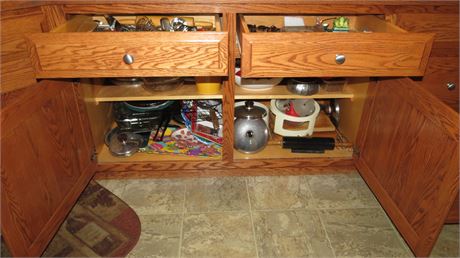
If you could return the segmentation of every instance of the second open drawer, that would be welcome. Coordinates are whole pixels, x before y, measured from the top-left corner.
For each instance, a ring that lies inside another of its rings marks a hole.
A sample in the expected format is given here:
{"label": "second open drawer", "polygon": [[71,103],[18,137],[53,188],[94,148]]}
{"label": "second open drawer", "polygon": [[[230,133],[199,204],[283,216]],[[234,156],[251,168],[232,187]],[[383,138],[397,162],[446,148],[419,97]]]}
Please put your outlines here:
{"label": "second open drawer", "polygon": [[[241,71],[243,77],[309,77],[342,76],[355,77],[366,76],[420,76],[424,74],[434,35],[433,33],[409,33],[398,27],[376,16],[369,15],[361,16],[347,16],[350,21],[350,32],[250,32],[248,24],[269,26],[284,27],[284,16],[263,16],[239,15],[238,34],[241,47]],[[326,19],[331,17],[303,16],[304,24],[312,27],[317,19]]]}

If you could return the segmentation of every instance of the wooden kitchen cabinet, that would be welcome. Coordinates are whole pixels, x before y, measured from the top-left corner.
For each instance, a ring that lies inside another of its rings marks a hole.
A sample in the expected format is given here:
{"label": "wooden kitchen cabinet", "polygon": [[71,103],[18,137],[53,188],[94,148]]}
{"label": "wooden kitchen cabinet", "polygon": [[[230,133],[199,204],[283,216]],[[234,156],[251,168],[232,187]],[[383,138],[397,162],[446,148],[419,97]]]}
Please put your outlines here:
{"label": "wooden kitchen cabinet", "polygon": [[35,85],[8,93],[2,94],[1,117],[2,124],[1,141],[1,158],[2,162],[1,173],[1,198],[2,236],[14,256],[36,256],[41,254],[94,174],[96,167],[94,156],[94,148],[83,104],[79,95],[77,87],[70,82],[65,83],[61,82],[44,81]]}
{"label": "wooden kitchen cabinet", "polygon": [[368,98],[363,116],[361,129],[358,136],[356,163],[359,171],[415,254],[419,256],[428,256],[435,243],[438,235],[459,189],[458,173],[459,169],[458,158],[458,113],[448,109],[426,90],[422,89],[413,90],[416,84],[408,79],[391,79],[379,81],[370,88],[372,92]]}
{"label": "wooden kitchen cabinet", "polygon": [[[70,101],[58,102],[56,108],[46,109],[55,122],[53,129],[72,139],[83,133],[84,143],[76,142],[81,148],[63,153],[69,169],[69,179],[51,176],[46,183],[36,185],[36,203],[46,208],[40,225],[33,225],[27,201],[22,201],[27,195],[16,189],[2,195],[18,201],[20,205],[2,200],[2,234],[14,255],[39,255],[95,169],[98,178],[283,175],[353,170],[356,166],[415,254],[422,257],[429,254],[458,192],[458,116],[436,97],[440,96],[419,88],[412,80],[405,78],[367,79],[374,76],[421,76],[427,73],[445,73],[445,60],[432,57],[451,58],[445,48],[445,32],[441,29],[441,39],[436,29],[412,29],[410,19],[398,22],[397,15],[425,13],[458,15],[458,3],[448,1],[432,3],[379,1],[319,3],[315,1],[289,0],[281,4],[271,0],[249,2],[242,5],[240,0],[232,0],[217,4],[213,2],[171,4],[167,1],[144,1],[140,5],[128,0],[118,0],[111,4],[96,4],[89,2],[72,2],[64,4],[58,1],[11,3],[2,3],[3,12],[19,12],[20,8],[33,9],[42,21],[43,33],[26,33],[28,45],[24,41],[9,50],[11,54],[28,46],[33,57],[27,67],[36,71],[36,78],[54,78],[26,88],[28,94],[46,92],[58,98],[64,96]],[[243,59],[242,75],[261,77],[324,76],[354,76],[344,91],[335,94],[321,92],[311,97],[319,99],[339,99],[343,102],[347,120],[341,122],[341,148],[322,155],[294,155],[282,153],[279,146],[270,147],[267,152],[255,156],[241,155],[233,151],[233,137],[225,137],[222,157],[215,159],[184,159],[145,155],[124,159],[112,158],[104,147],[102,136],[111,125],[110,106],[111,101],[169,99],[223,99],[224,135],[233,135],[234,102],[249,99],[263,101],[272,98],[291,98],[284,85],[265,93],[247,92],[236,86],[234,81],[235,59],[238,55]],[[257,34],[245,33],[243,18],[249,14],[265,17],[269,14],[299,15],[311,16],[334,14],[352,14],[359,19],[370,19],[381,35],[342,35],[347,41],[350,65],[341,67],[328,59],[333,46],[327,44],[338,40],[331,35],[313,36],[307,40],[295,33],[290,39],[281,34],[270,40]],[[58,28],[78,17],[89,17],[111,13],[119,15],[148,14],[221,15],[221,31],[200,34],[186,33],[157,34],[143,33],[104,33],[76,32]],[[125,76],[220,76],[224,79],[221,93],[210,96],[201,96],[193,90],[193,86],[153,96],[139,89],[109,88],[90,78]],[[33,128],[24,115],[4,120],[6,114],[25,103],[21,93],[2,89],[2,97],[9,100],[2,104],[2,159],[8,159],[10,163],[2,162],[2,185],[33,176],[41,167],[31,170],[18,170],[18,153],[3,127],[23,122],[26,130]],[[312,60],[308,52],[286,51],[287,60],[296,62],[296,67],[276,61],[269,68],[264,61],[273,59],[275,53],[293,42],[310,46],[317,42],[328,46],[312,58],[324,61],[311,66],[297,60]],[[352,45],[360,40],[367,42],[370,52],[370,62],[361,62],[364,54],[352,52]],[[139,54],[146,59],[135,65],[122,64],[122,56],[128,52]],[[46,151],[51,153],[40,164],[53,164],[60,146]],[[73,180],[77,182],[66,197],[61,188]],[[178,57],[170,53],[174,48],[189,49],[184,56]],[[28,146],[43,145],[38,139],[28,137]],[[21,208],[19,214],[3,208],[3,204]],[[48,116],[36,115],[35,122],[46,123]],[[5,144],[16,150],[3,157]],[[78,83],[73,84],[61,78],[81,78]],[[167,48],[164,58],[154,49]],[[451,156],[442,156],[441,147],[451,152]],[[101,50],[86,51],[100,43]],[[57,197],[49,199],[51,191],[57,191]],[[44,111],[37,103],[36,114]],[[242,45],[241,52],[236,43],[238,37]],[[398,45],[388,45],[391,40],[399,41]],[[96,168],[92,167],[94,157],[98,159]],[[264,44],[273,50],[264,52]],[[8,83],[20,85],[20,79]],[[98,61],[91,63],[93,53]],[[33,157],[35,148],[28,153]],[[12,171],[22,171],[20,176]]]}

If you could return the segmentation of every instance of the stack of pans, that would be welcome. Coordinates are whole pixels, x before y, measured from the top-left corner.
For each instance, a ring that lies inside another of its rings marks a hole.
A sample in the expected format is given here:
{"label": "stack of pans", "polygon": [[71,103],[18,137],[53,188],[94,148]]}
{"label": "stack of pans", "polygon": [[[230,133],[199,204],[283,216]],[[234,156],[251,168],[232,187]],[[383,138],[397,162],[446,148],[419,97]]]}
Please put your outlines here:
{"label": "stack of pans", "polygon": [[155,139],[162,128],[163,134],[171,119],[175,114],[180,112],[179,103],[175,101],[132,101],[130,102],[124,102],[114,103],[113,110],[113,116],[118,126],[111,130],[106,134],[105,141],[108,146],[111,153],[115,156],[130,156],[137,152],[139,148],[147,147],[149,137],[151,132],[156,130]]}

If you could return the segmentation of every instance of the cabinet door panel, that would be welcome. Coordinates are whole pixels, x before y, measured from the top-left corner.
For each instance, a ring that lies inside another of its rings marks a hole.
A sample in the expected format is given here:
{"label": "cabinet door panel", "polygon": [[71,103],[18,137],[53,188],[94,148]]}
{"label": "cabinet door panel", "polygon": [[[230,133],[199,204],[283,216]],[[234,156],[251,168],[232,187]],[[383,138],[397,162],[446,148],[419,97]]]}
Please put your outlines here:
{"label": "cabinet door panel", "polygon": [[428,256],[435,242],[458,191],[458,154],[458,114],[409,79],[381,80],[370,88],[369,97],[366,103],[358,139],[359,154],[355,158],[359,171],[369,185],[396,226],[415,254],[419,256]]}
{"label": "cabinet door panel", "polygon": [[82,119],[82,106],[75,86],[67,82],[42,82],[37,85],[17,91],[2,95],[1,120],[2,124],[1,139],[1,157],[2,161],[1,174],[1,196],[2,234],[13,255],[18,256],[37,256],[41,254],[93,174],[95,165],[91,160],[93,149],[90,134],[85,125],[86,120]]}

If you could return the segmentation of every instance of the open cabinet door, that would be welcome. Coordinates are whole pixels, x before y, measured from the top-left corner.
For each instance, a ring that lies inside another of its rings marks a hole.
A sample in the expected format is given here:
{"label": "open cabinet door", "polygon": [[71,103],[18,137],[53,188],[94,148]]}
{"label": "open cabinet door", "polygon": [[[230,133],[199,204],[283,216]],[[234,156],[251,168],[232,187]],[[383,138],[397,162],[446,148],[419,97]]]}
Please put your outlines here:
{"label": "open cabinet door", "polygon": [[428,92],[406,78],[381,80],[372,85],[369,90],[369,96],[365,105],[357,142],[358,151],[355,157],[355,161],[359,171],[397,228],[416,256],[428,256],[431,252],[458,191],[459,185],[458,114],[444,104]]}
{"label": "open cabinet door", "polygon": [[13,256],[40,256],[81,193],[95,172],[95,163],[92,158],[94,148],[84,107],[78,94],[77,86],[69,82],[43,81],[33,86],[1,95],[1,223],[2,235]]}

